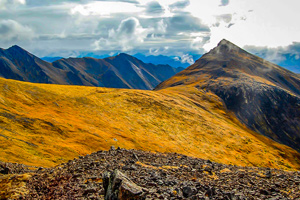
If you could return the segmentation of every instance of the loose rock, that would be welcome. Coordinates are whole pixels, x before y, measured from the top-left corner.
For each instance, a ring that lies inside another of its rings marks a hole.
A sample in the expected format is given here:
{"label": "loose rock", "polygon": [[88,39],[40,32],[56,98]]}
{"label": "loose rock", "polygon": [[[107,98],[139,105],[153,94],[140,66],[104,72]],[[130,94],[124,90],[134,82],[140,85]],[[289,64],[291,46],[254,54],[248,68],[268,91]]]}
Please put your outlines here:
{"label": "loose rock", "polygon": [[105,172],[103,176],[103,184],[105,191],[105,200],[129,200],[127,199],[136,200],[142,200],[146,198],[146,194],[143,189],[143,188],[139,186],[134,183],[126,176],[118,170],[114,170],[114,172],[110,174],[109,172]]}

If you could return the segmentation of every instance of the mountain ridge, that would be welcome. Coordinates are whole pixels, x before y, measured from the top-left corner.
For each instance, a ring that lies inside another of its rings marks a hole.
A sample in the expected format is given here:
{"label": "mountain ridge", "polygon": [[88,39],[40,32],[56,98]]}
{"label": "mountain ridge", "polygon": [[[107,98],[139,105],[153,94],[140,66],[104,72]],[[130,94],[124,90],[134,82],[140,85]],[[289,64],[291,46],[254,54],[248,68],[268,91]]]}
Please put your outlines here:
{"label": "mountain ridge", "polygon": [[211,91],[222,99],[228,110],[234,112],[237,117],[240,121],[251,129],[260,133],[278,142],[289,145],[299,151],[300,137],[300,80],[299,76],[281,67],[271,63],[249,53],[226,40],[222,40],[217,47],[204,55],[191,66],[174,76],[158,85],[155,90],[165,89],[164,88],[181,86],[190,87],[195,87],[201,90]]}
{"label": "mountain ridge", "polygon": [[[168,65],[159,65],[147,64],[127,54],[120,54],[121,56],[116,56],[104,59],[98,59],[85,57],[83,58],[63,58],[50,63],[39,58],[28,52],[24,49],[16,45],[15,45],[5,50],[4,48],[0,52],[0,66],[2,69],[1,77],[24,81],[39,83],[46,83],[68,85],[79,85],[121,88],[144,89],[148,90],[152,89],[163,80],[165,80],[183,69],[181,68],[174,68]],[[132,60],[134,61],[133,65],[127,62],[127,66],[119,61],[122,56],[123,61]],[[129,81],[127,71],[131,72],[131,79],[136,80],[137,84]],[[128,71],[122,70],[125,66]],[[159,74],[162,68],[163,74]],[[114,66],[110,63],[115,63]]]}

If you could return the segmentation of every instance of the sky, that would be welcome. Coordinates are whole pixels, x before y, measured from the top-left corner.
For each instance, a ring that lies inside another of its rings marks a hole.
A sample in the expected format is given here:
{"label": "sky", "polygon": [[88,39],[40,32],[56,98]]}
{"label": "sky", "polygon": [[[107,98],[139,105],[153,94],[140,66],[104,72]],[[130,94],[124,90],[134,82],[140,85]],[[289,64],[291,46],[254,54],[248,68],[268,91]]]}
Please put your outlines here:
{"label": "sky", "polygon": [[40,57],[49,56],[76,57],[85,52],[93,52],[97,54],[106,54],[111,55],[121,52],[132,54],[139,53],[147,55],[160,55],[175,56],[183,62],[193,63],[192,54],[204,54],[214,47],[224,38],[252,52],[265,52],[269,60],[284,59],[277,55],[284,53],[292,54],[299,59],[300,55],[300,28],[299,24],[300,14],[298,10],[300,6],[300,0],[161,0],[155,1],[141,0],[30,0],[0,0],[0,48],[7,48],[16,44]]}

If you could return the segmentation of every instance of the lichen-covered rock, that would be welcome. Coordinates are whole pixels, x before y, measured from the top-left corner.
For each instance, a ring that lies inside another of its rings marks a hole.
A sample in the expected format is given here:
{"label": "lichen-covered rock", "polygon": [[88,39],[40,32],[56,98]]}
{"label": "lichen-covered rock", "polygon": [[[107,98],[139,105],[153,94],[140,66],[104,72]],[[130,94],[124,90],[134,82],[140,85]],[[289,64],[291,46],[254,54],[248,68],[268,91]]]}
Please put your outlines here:
{"label": "lichen-covered rock", "polygon": [[146,194],[145,192],[146,190],[141,187],[137,185],[133,182],[126,176],[118,170],[116,168],[113,173],[105,172],[103,176],[103,184],[105,191],[105,200],[140,200],[145,199]]}

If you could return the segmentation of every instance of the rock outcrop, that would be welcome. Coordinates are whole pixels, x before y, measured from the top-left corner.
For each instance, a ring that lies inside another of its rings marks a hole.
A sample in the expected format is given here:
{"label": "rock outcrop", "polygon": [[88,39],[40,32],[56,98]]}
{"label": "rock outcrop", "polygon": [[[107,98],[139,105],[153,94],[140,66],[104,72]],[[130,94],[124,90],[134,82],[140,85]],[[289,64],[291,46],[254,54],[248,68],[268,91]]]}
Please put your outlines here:
{"label": "rock outcrop", "polygon": [[125,200],[129,199],[134,200],[141,200],[145,199],[146,193],[145,194],[146,189],[144,189],[137,185],[133,182],[126,176],[123,173],[116,169],[111,173],[106,171],[103,175],[103,185],[105,192],[105,200]]}

